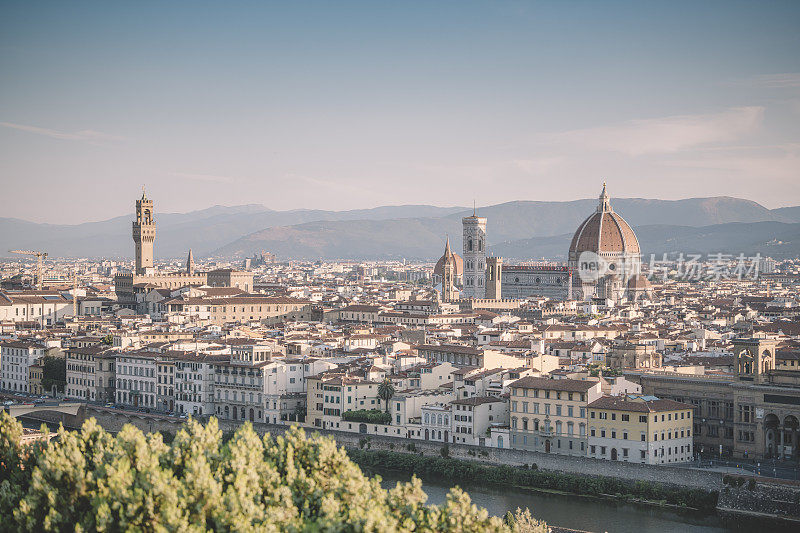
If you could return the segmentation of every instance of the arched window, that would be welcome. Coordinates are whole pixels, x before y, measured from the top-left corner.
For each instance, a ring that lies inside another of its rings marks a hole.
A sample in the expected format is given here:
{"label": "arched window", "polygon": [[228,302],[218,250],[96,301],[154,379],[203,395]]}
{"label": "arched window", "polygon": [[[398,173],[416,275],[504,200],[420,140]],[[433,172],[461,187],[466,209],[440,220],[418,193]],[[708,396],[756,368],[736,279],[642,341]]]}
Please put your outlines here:
{"label": "arched window", "polygon": [[450,416],[446,415],[444,417],[444,424],[447,426],[449,426],[449,417]]}
{"label": "arched window", "polygon": [[440,413],[437,417],[437,425],[442,425],[442,416]]}
{"label": "arched window", "polygon": [[516,429],[517,427],[517,419],[516,417],[512,417],[511,421],[511,425],[512,429]]}
{"label": "arched window", "polygon": [[429,413],[425,413],[424,418],[424,420],[425,424],[429,424],[430,420],[429,419]]}
{"label": "arched window", "polygon": [[473,243],[472,238],[469,238],[468,241],[468,251],[473,251]]}
{"label": "arched window", "polygon": [[479,239],[478,242],[478,251],[482,251],[482,239]]}

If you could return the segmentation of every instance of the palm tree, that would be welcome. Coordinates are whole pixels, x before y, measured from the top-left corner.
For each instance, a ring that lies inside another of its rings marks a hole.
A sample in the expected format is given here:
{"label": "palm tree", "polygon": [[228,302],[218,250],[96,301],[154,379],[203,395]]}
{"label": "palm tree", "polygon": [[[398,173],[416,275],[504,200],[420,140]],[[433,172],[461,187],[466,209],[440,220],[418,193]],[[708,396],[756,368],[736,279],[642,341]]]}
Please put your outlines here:
{"label": "palm tree", "polygon": [[389,413],[389,402],[395,393],[395,389],[392,383],[389,378],[385,378],[378,388],[378,398],[384,400],[386,413]]}

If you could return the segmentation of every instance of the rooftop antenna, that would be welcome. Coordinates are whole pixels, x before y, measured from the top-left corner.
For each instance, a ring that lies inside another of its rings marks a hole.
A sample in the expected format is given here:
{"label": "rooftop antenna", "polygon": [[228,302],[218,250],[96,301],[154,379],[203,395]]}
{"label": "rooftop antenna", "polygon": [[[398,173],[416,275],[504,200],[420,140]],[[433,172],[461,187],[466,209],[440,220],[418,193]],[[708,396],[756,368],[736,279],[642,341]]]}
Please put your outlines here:
{"label": "rooftop antenna", "polygon": [[473,217],[476,216],[476,201],[477,200],[473,199]]}

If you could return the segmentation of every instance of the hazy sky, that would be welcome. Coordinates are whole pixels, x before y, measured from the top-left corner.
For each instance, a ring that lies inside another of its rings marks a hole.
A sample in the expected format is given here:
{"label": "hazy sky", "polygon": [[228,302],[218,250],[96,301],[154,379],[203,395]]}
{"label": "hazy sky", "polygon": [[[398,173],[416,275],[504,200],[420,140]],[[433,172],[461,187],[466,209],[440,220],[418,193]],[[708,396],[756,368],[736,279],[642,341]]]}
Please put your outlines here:
{"label": "hazy sky", "polygon": [[0,216],[61,223],[98,220],[130,212],[143,184],[161,212],[185,211],[221,204],[260,203],[274,209],[307,208],[345,209],[407,203],[450,205],[490,204],[514,200],[565,200],[597,196],[605,178],[612,196],[675,198],[722,195],[749,198],[770,207],[800,204],[800,1],[531,2],[401,1],[331,2],[2,1],[0,11]]}

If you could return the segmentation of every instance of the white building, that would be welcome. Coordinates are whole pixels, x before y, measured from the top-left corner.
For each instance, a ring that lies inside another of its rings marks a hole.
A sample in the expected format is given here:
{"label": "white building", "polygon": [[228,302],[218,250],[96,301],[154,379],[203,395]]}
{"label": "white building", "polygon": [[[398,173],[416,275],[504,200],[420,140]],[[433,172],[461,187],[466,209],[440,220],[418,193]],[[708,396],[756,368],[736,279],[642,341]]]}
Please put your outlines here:
{"label": "white building", "polygon": [[59,293],[50,291],[32,291],[6,292],[0,291],[0,322],[34,322],[42,326],[51,326],[62,320],[67,315],[72,315],[72,302],[64,297]]}
{"label": "white building", "polygon": [[180,356],[174,356],[175,374],[174,396],[176,413],[191,415],[196,417],[210,414],[214,412],[214,399],[213,388],[215,364],[229,361],[229,356],[199,355],[187,354]]}
{"label": "white building", "polygon": [[4,391],[11,392],[21,392],[26,393],[30,392],[29,381],[29,367],[37,362],[46,352],[46,348],[39,344],[26,341],[3,341],[0,345],[0,383]]}
{"label": "white building", "polygon": [[146,351],[123,352],[116,356],[116,403],[136,408],[155,409],[157,394],[157,376],[156,359],[160,357],[160,353]]}

